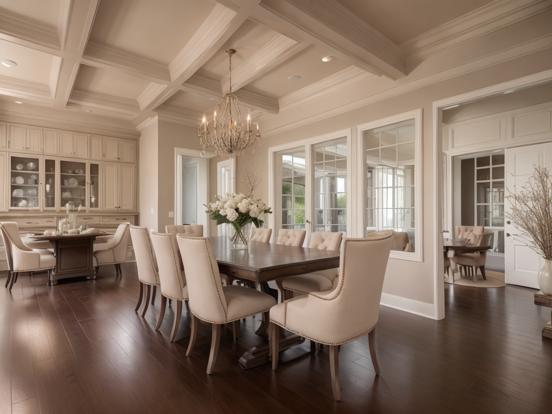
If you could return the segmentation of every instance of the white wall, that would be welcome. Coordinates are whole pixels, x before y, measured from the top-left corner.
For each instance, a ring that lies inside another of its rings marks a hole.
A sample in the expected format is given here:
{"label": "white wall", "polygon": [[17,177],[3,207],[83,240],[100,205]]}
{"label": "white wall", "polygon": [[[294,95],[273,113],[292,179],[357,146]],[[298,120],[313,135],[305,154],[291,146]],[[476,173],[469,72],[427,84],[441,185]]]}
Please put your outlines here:
{"label": "white wall", "polygon": [[158,230],[158,132],[157,118],[142,129],[139,141],[139,201],[140,225],[145,226],[156,231]]}
{"label": "white wall", "polygon": [[182,223],[190,223],[194,224],[197,223],[197,208],[198,210],[197,201],[198,179],[198,165],[196,160],[192,159],[184,159],[182,165]]}

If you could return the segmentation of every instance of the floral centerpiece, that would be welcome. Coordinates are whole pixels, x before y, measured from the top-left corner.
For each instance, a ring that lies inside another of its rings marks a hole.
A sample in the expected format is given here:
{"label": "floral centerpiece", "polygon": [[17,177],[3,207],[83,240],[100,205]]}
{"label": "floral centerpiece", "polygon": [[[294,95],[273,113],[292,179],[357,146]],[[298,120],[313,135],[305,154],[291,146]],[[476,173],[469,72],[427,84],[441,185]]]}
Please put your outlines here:
{"label": "floral centerpiece", "polygon": [[248,234],[244,229],[251,223],[258,227],[263,225],[266,214],[270,214],[273,211],[262,200],[239,193],[230,193],[223,197],[218,197],[212,202],[207,205],[207,212],[212,219],[215,220],[217,225],[224,224],[230,224],[234,231],[231,239],[233,244],[236,246],[242,245],[247,246],[248,240]]}
{"label": "floral centerpiece", "polygon": [[521,232],[522,240],[526,238],[530,240],[529,245],[545,260],[538,274],[539,287],[543,293],[552,295],[552,177],[547,168],[537,167],[526,185],[520,190],[508,197],[511,204],[510,210],[507,216]]}
{"label": "floral centerpiece", "polygon": [[66,217],[60,220],[58,224],[58,231],[63,234],[67,233],[71,234],[75,234],[79,232],[77,215],[82,209],[81,205],[77,208],[74,203],[70,201],[66,203],[65,208],[66,213]]}

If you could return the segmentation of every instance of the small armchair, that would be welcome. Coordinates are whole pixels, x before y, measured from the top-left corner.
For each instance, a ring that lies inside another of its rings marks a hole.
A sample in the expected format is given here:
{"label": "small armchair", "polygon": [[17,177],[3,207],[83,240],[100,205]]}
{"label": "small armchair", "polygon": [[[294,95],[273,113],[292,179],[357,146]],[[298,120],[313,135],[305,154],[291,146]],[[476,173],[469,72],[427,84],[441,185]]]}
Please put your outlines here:
{"label": "small armchair", "polygon": [[107,239],[107,241],[100,243],[94,243],[93,250],[96,270],[99,266],[114,265],[117,277],[122,277],[121,263],[127,262],[127,256],[128,246],[130,239],[129,223],[120,223],[113,236]]}
{"label": "small armchair", "polygon": [[52,272],[56,265],[56,259],[51,253],[35,251],[25,245],[19,234],[17,222],[2,222],[0,225],[0,231],[5,248],[8,261],[9,270],[8,279],[6,286],[11,291],[15,282],[17,281],[19,273],[34,272],[47,272],[50,285],[52,282]]}
{"label": "small armchair", "polygon": [[271,308],[270,313],[270,332],[272,367],[275,371],[278,365],[280,332],[281,328],[318,343],[330,346],[330,364],[333,395],[336,401],[341,399],[341,391],[338,376],[338,356],[339,346],[358,337],[368,334],[370,352],[375,372],[379,375],[379,367],[376,356],[375,343],[375,330],[379,316],[379,309],[383,283],[392,242],[392,232],[383,232],[378,236],[373,235],[370,239],[345,239],[342,243],[338,281],[336,287],[328,292],[314,292],[288,300]]}
{"label": "small armchair", "polygon": [[486,275],[485,271],[487,250],[483,250],[483,248],[492,246],[494,235],[493,233],[483,233],[482,237],[475,239],[476,244],[472,246],[481,246],[482,250],[470,253],[462,253],[453,255],[450,260],[457,266],[464,270],[467,276],[472,276],[473,280],[477,275],[477,270],[481,271],[482,278],[486,281]]}
{"label": "small armchair", "polygon": [[179,235],[177,239],[181,253],[188,253],[182,255],[185,271],[189,296],[189,304],[192,320],[190,341],[186,353],[188,357],[192,351],[197,337],[199,319],[212,325],[212,333],[210,354],[206,372],[212,374],[217,357],[221,335],[221,327],[226,324],[238,322],[243,318],[259,313],[266,313],[277,302],[271,296],[253,289],[239,286],[222,286],[218,266],[213,254],[210,242],[204,238],[192,238]]}
{"label": "small armchair", "polygon": [[135,255],[139,282],[139,298],[135,310],[137,312],[142,304],[144,296],[144,285],[146,288],[146,298],[144,308],[142,312],[142,317],[144,317],[147,311],[151,296],[151,303],[154,304],[154,300],[156,293],[156,289],[159,284],[159,278],[157,264],[154,254],[149,233],[147,227],[130,226],[130,234]]}
{"label": "small armchair", "polygon": [[[329,290],[333,288],[338,275],[338,269],[329,269],[285,278],[278,281],[277,284],[281,291],[282,298],[285,299],[297,294],[306,294],[312,292]],[[313,232],[310,237],[308,247],[313,249],[335,251],[339,250],[342,238],[342,233],[334,232]]]}

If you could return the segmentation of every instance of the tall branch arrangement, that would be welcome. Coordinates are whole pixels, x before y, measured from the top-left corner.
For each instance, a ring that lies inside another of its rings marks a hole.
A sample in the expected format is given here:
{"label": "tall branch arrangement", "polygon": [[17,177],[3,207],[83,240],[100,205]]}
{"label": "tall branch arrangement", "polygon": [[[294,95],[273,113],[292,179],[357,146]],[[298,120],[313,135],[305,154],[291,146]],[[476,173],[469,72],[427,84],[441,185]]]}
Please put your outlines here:
{"label": "tall branch arrangement", "polygon": [[532,247],[547,260],[552,260],[552,176],[546,167],[537,167],[526,185],[519,191],[509,197],[511,208],[507,216],[524,234],[530,238]]}

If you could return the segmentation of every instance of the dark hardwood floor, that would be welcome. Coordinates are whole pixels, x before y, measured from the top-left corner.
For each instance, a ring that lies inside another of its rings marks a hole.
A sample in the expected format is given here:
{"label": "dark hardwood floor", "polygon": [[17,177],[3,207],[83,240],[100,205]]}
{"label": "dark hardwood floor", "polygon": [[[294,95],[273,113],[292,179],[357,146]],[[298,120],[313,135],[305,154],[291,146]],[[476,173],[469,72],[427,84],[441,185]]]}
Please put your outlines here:
{"label": "dark hardwood floor", "polygon": [[173,313],[167,312],[161,335],[152,329],[159,303],[142,319],[134,311],[138,289],[134,267],[127,265],[122,280],[115,280],[111,269],[102,270],[97,281],[71,281],[49,288],[44,275],[21,276],[10,297],[6,289],[0,288],[0,413],[325,413],[552,413],[552,341],[541,339],[541,328],[550,315],[533,304],[533,291],[514,287],[491,289],[447,286],[446,320],[439,322],[383,307],[376,340],[383,375],[375,380],[365,338],[345,345],[340,355],[343,402],[334,404],[331,393],[328,354],[324,352],[282,365],[275,374],[268,365],[248,371],[239,369],[237,359],[246,348],[262,341],[252,333],[259,320],[249,319],[242,327],[242,336],[237,347],[233,347],[230,331],[224,336],[215,375],[208,377],[205,372],[209,350],[210,328],[202,326],[196,349],[190,358],[185,357],[189,322],[183,316],[178,342],[172,345],[168,340]]}

